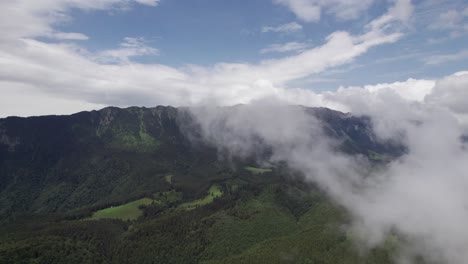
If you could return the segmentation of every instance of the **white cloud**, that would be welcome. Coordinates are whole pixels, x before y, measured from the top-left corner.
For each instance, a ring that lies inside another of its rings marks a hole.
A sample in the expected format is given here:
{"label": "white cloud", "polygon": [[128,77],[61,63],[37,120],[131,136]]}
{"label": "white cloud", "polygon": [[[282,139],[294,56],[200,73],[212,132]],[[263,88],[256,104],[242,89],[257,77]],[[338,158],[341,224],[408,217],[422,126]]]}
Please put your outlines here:
{"label": "white cloud", "polygon": [[[82,111],[89,111],[105,107],[106,105],[85,102],[80,98],[76,99],[72,98],[65,98],[60,95],[51,94],[35,88],[28,85],[11,82],[0,81],[1,92],[0,101],[2,117],[11,116],[32,116],[56,114],[64,115],[76,113]],[[30,106],[33,105],[33,110]]]}
{"label": "white cloud", "polygon": [[450,76],[445,77],[437,82],[432,92],[425,97],[425,101],[427,104],[436,105],[447,109],[454,114],[463,128],[465,135],[468,135],[468,70],[463,72],[458,72]]}
{"label": "white cloud", "polygon": [[130,63],[130,59],[135,57],[147,55],[159,55],[159,50],[150,46],[146,45],[146,40],[143,38],[138,38],[126,37],[118,49],[105,50],[101,52],[97,55],[96,60],[107,63]]}
{"label": "white cloud", "polygon": [[414,7],[412,4],[411,0],[393,0],[390,2],[394,2],[394,6],[390,8],[389,13],[392,16],[402,21],[406,21],[410,18],[413,13],[414,9]]}
{"label": "white cloud", "polygon": [[[394,257],[398,263],[414,263],[416,258],[422,258],[424,263],[465,263],[467,258],[468,231],[465,227],[468,220],[467,196],[468,180],[466,173],[468,169],[468,148],[459,140],[464,130],[451,109],[454,105],[453,112],[468,112],[468,98],[465,94],[468,72],[460,72],[436,82],[411,80],[400,83],[342,89],[336,93],[329,92],[321,96],[305,90],[297,91],[296,96],[321,102],[336,102],[358,114],[370,115],[377,138],[369,135],[374,141],[392,139],[405,144],[407,152],[387,165],[371,166],[362,157],[350,156],[334,151],[335,142],[324,136],[317,121],[299,107],[289,106],[287,102],[269,97],[241,107],[225,109],[207,107],[190,110],[202,128],[202,136],[219,147],[221,153],[240,155],[255,155],[260,147],[259,140],[268,147],[272,154],[268,161],[273,164],[277,161],[286,162],[289,167],[304,174],[306,178],[319,186],[336,202],[348,210],[352,220],[349,226],[357,245],[385,245],[390,235],[397,239]],[[409,100],[399,96],[407,89],[422,89],[428,96],[427,100],[421,100],[421,92],[414,98],[408,95]],[[451,93],[449,100],[436,101],[446,96],[439,93]],[[276,98],[289,98],[281,94]],[[291,90],[284,90],[291,95]],[[270,85],[265,82],[261,85]]]}
{"label": "white cloud", "polygon": [[455,113],[460,114],[468,114],[468,72],[460,72],[442,79],[437,82],[432,92],[425,97],[426,102],[435,104],[446,107]]}
{"label": "white cloud", "polygon": [[140,4],[151,6],[157,6],[159,4],[160,0],[136,0],[134,1]]}
{"label": "white cloud", "polygon": [[361,87],[355,87],[339,88],[338,93],[346,90],[363,89],[369,92],[373,93],[385,90],[390,90],[394,92],[402,98],[409,101],[415,101],[422,102],[426,96],[430,93],[435,85],[435,81],[431,80],[417,79],[409,79],[406,81],[402,82],[386,83],[382,83],[374,85],[368,85]]}
{"label": "white cloud", "polygon": [[424,59],[426,63],[430,65],[441,64],[448,62],[462,60],[464,60],[468,58],[468,49],[464,49],[456,53],[449,54],[437,55],[431,56]]}
{"label": "white cloud", "polygon": [[446,1],[434,0],[429,0],[425,1],[415,1],[415,12],[410,21],[413,27],[421,32],[422,31],[426,32],[427,40],[430,44],[439,44],[444,42],[448,42],[466,35],[468,32],[468,13],[465,0],[450,0]]}
{"label": "white cloud", "polygon": [[399,21],[405,23],[408,21],[413,13],[414,6],[412,5],[411,0],[393,0],[394,4],[395,5],[391,6],[387,12],[379,18],[372,21],[366,26],[372,29],[377,28],[383,30],[387,30],[396,25],[388,22],[393,21]]}
{"label": "white cloud", "polygon": [[49,35],[49,37],[57,39],[66,40],[85,40],[89,39],[89,37],[83,34],[79,33],[72,33],[56,32],[58,33],[53,33]]}
{"label": "white cloud", "polygon": [[322,11],[332,15],[341,20],[348,20],[355,19],[370,7],[374,0],[274,0],[275,3],[283,5],[287,7],[300,19],[306,22],[316,22],[320,20]]}
{"label": "white cloud", "polygon": [[[341,87],[335,92],[325,92],[321,94],[307,95],[303,94],[302,97],[311,97],[321,105],[345,112],[351,112],[358,115],[362,114],[385,115],[386,119],[391,119],[396,123],[405,113],[409,113],[405,118],[409,120],[417,120],[418,118],[409,114],[415,109],[409,111],[413,106],[424,105],[441,109],[450,112],[453,116],[457,118],[466,133],[468,133],[468,89],[468,72],[459,72],[452,75],[447,76],[439,80],[423,80],[409,79],[403,82],[388,83],[384,83],[359,87]],[[398,130],[399,128],[389,124],[382,124],[377,129],[382,134],[397,134],[394,130]],[[321,96],[319,101],[316,100],[317,96]]]}
{"label": "white cloud", "polygon": [[[364,236],[366,240],[375,243],[384,241],[388,233],[395,231],[402,234],[407,240],[406,253],[423,256],[430,263],[464,263],[467,257],[465,247],[468,242],[466,233],[462,231],[468,216],[465,205],[468,199],[464,190],[468,185],[466,176],[468,152],[459,140],[461,135],[467,132],[468,119],[464,118],[468,112],[468,96],[466,89],[468,82],[468,72],[460,72],[434,82],[424,81],[419,84],[409,80],[404,86],[421,86],[425,92],[418,95],[416,100],[408,100],[400,96],[401,92],[395,91],[390,84],[390,89],[351,88],[333,93],[326,99],[338,101],[354,113],[366,114],[372,117],[375,130],[381,138],[390,138],[402,140],[408,147],[408,153],[394,162],[385,170],[369,178],[374,180],[366,184],[366,191],[360,190],[361,197],[354,200],[349,197],[342,200],[359,219],[357,228]],[[406,259],[405,263],[412,263],[412,259]],[[424,100],[419,99],[426,92]]]}
{"label": "white cloud", "polygon": [[303,27],[299,24],[296,22],[291,22],[289,23],[288,23],[280,25],[274,27],[270,26],[266,26],[262,28],[262,32],[265,33],[270,32],[289,33],[293,33],[299,31],[301,31]]}
{"label": "white cloud", "polygon": [[275,52],[283,53],[284,52],[289,52],[293,51],[298,52],[302,51],[308,47],[309,46],[307,43],[297,42],[286,42],[288,43],[280,44],[273,44],[259,51],[263,54]]}
{"label": "white cloud", "polygon": [[[146,54],[156,54],[157,50],[148,46],[139,39],[128,38],[118,49],[104,51],[95,55],[77,45],[57,43],[46,43],[26,36],[33,35],[43,35],[53,31],[52,26],[57,20],[50,21],[40,20],[45,31],[19,31],[21,36],[14,34],[0,41],[0,79],[5,83],[14,83],[26,87],[33,93],[43,93],[52,97],[70,99],[100,105],[113,105],[117,106],[140,105],[151,106],[161,104],[178,106],[195,104],[207,100],[216,100],[218,104],[225,105],[243,103],[268,95],[282,94],[286,97],[301,100],[302,90],[286,90],[288,82],[313,75],[331,68],[349,63],[373,47],[397,41],[402,35],[399,31],[388,30],[389,25],[399,22],[392,17],[389,17],[378,25],[367,26],[362,34],[351,34],[347,32],[335,32],[329,35],[322,44],[312,48],[307,48],[300,53],[277,59],[264,60],[257,63],[218,63],[209,67],[190,65],[178,68],[157,64],[139,64],[131,61],[131,57]],[[112,7],[115,0],[110,0],[97,6],[97,1],[80,2],[82,8]],[[2,85],[0,89],[5,96],[11,95],[14,88],[10,85]],[[29,112],[35,114],[35,104],[29,104]],[[38,15],[33,12],[29,17],[42,19],[43,15]],[[10,17],[18,22],[18,17]],[[313,96],[319,102],[320,97]],[[0,105],[0,111],[6,106]]]}
{"label": "white cloud", "polygon": [[468,8],[463,9],[465,10],[456,10],[454,9],[448,10],[442,13],[435,19],[433,21],[430,25],[429,23],[429,28],[433,29],[442,30],[450,29],[451,30],[464,30],[466,26],[468,23],[465,19],[468,15]]}
{"label": "white cloud", "polygon": [[102,10],[126,7],[132,3],[136,3],[154,6],[158,4],[159,0],[69,0],[65,1],[61,0],[37,0],[33,1],[25,0],[8,0],[1,2],[0,15],[0,41],[6,41],[23,37],[36,37],[41,36],[61,38],[65,37],[83,39],[83,35],[76,35],[80,33],[74,33],[58,32],[51,27],[59,22],[63,22],[71,19],[66,12],[74,8],[89,10]]}

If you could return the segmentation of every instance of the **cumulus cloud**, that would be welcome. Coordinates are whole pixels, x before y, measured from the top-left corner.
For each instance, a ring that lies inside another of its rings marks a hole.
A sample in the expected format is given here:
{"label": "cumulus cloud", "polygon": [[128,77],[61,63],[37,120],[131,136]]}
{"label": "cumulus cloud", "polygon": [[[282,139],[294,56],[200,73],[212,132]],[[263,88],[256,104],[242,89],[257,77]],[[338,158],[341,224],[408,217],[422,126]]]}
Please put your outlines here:
{"label": "cumulus cloud", "polygon": [[468,72],[467,71],[463,72],[459,72],[452,75],[439,80],[433,90],[425,98],[426,102],[435,104],[446,107],[456,113],[468,114]]}
{"label": "cumulus cloud", "polygon": [[292,33],[300,31],[303,29],[302,25],[301,25],[296,22],[291,22],[289,23],[283,24],[276,26],[266,26],[262,28],[262,32],[264,33],[271,32],[288,33]]}
{"label": "cumulus cloud", "polygon": [[463,126],[466,135],[468,132],[468,72],[459,72],[447,77],[437,81],[436,85],[432,90],[425,98],[425,102],[431,104],[446,108],[451,111]]}
{"label": "cumulus cloud", "polygon": [[429,94],[432,90],[436,82],[432,80],[416,79],[411,79],[411,78],[403,82],[385,83],[381,83],[373,85],[366,85],[362,87],[346,87],[348,88],[340,87],[336,93],[345,93],[354,90],[362,90],[367,91],[371,93],[387,90],[393,91],[401,97],[409,101],[418,101],[420,102],[424,100],[425,96]]}
{"label": "cumulus cloud", "polygon": [[287,7],[300,19],[306,22],[316,22],[320,20],[322,11],[328,14],[330,14],[341,20],[348,20],[355,19],[370,7],[374,0],[274,0],[275,3],[283,5]]}

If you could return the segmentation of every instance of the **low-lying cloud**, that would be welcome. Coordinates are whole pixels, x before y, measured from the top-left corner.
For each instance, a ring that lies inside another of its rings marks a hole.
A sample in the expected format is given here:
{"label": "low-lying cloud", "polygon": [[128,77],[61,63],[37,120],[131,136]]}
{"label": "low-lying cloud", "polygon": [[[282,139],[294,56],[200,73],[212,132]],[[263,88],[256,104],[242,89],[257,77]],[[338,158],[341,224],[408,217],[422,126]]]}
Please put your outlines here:
{"label": "low-lying cloud", "polygon": [[[448,93],[459,94],[456,87],[465,81],[468,75],[459,73],[436,82],[425,97],[418,96],[417,100],[408,100],[392,89],[375,90],[362,88],[339,92],[327,96],[329,100],[360,115],[370,116],[378,137],[382,140],[395,140],[405,145],[408,150],[404,155],[390,162],[383,168],[375,169],[363,156],[352,156],[336,151],[337,142],[324,135],[319,121],[299,107],[271,97],[256,101],[246,105],[229,108],[195,108],[191,111],[201,126],[205,139],[215,144],[223,151],[229,151],[235,155],[251,155],[256,153],[261,145],[270,146],[273,153],[270,162],[286,161],[292,169],[300,171],[312,182],[319,185],[329,196],[348,210],[353,219],[352,232],[370,247],[384,243],[390,234],[398,234],[402,247],[396,261],[402,263],[413,263],[416,256],[421,256],[429,263],[464,263],[468,256],[466,249],[468,245],[468,230],[465,226],[468,220],[468,153],[466,144],[461,139],[465,131],[463,121],[457,116],[465,111],[456,100],[434,100],[441,89]],[[412,86],[415,81],[408,81]]]}

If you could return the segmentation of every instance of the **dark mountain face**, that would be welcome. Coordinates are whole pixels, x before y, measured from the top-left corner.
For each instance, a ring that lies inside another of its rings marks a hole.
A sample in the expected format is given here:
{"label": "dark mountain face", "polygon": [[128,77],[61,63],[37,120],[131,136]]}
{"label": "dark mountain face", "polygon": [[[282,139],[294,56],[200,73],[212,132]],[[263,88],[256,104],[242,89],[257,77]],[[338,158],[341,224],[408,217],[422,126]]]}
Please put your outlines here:
{"label": "dark mountain face", "polygon": [[[173,185],[189,197],[196,197],[208,187],[212,181],[220,180],[230,177],[225,171],[225,167],[234,169],[232,165],[226,166],[225,161],[219,160],[216,148],[201,139],[199,128],[188,110],[159,106],[154,108],[142,108],[132,107],[124,109],[110,107],[97,111],[83,112],[67,116],[48,116],[24,118],[14,117],[0,119],[0,213],[3,217],[20,212],[35,213],[64,212],[88,206],[96,206],[121,202],[141,197],[146,194],[165,191],[168,187],[163,175],[174,174]],[[305,108],[305,111],[320,120],[326,134],[342,141],[341,150],[353,154],[362,154],[376,161],[401,153],[402,148],[380,143],[373,134],[370,120],[365,117],[358,117],[324,108]],[[240,160],[238,166],[247,161]]]}

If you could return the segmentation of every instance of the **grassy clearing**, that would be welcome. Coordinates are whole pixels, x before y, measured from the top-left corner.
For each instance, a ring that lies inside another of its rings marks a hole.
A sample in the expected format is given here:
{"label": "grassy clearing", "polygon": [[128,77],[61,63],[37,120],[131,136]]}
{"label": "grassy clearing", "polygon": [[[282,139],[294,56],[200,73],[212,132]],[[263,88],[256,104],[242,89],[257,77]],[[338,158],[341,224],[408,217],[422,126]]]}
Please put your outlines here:
{"label": "grassy clearing", "polygon": [[250,167],[245,167],[245,169],[253,174],[261,174],[273,171],[271,169],[267,169],[261,168],[252,167],[248,166]]}
{"label": "grassy clearing", "polygon": [[219,197],[223,195],[223,193],[220,186],[216,185],[212,185],[209,189],[207,195],[202,199],[198,199],[191,202],[187,202],[180,205],[179,204],[179,208],[190,210],[194,209],[198,206],[202,206],[207,204],[212,203],[214,198]]}
{"label": "grassy clearing", "polygon": [[166,175],[164,177],[166,182],[170,184],[172,184],[172,179],[173,175],[171,174]]}
{"label": "grassy clearing", "polygon": [[118,206],[114,206],[97,211],[91,216],[90,220],[105,219],[103,218],[110,219],[133,220],[135,220],[143,214],[142,210],[139,207],[142,205],[149,205],[156,201],[152,199],[148,198],[144,198]]}
{"label": "grassy clearing", "polygon": [[[125,221],[128,220],[135,220],[141,216],[142,216],[143,212],[139,207],[143,205],[150,205],[154,203],[160,205],[165,204],[169,204],[177,202],[182,199],[182,194],[179,192],[173,191],[157,193],[153,195],[155,199],[144,198],[124,204],[119,206],[115,206],[96,211],[90,218],[84,220],[110,219],[120,219]],[[214,195],[220,195],[215,192]]]}

